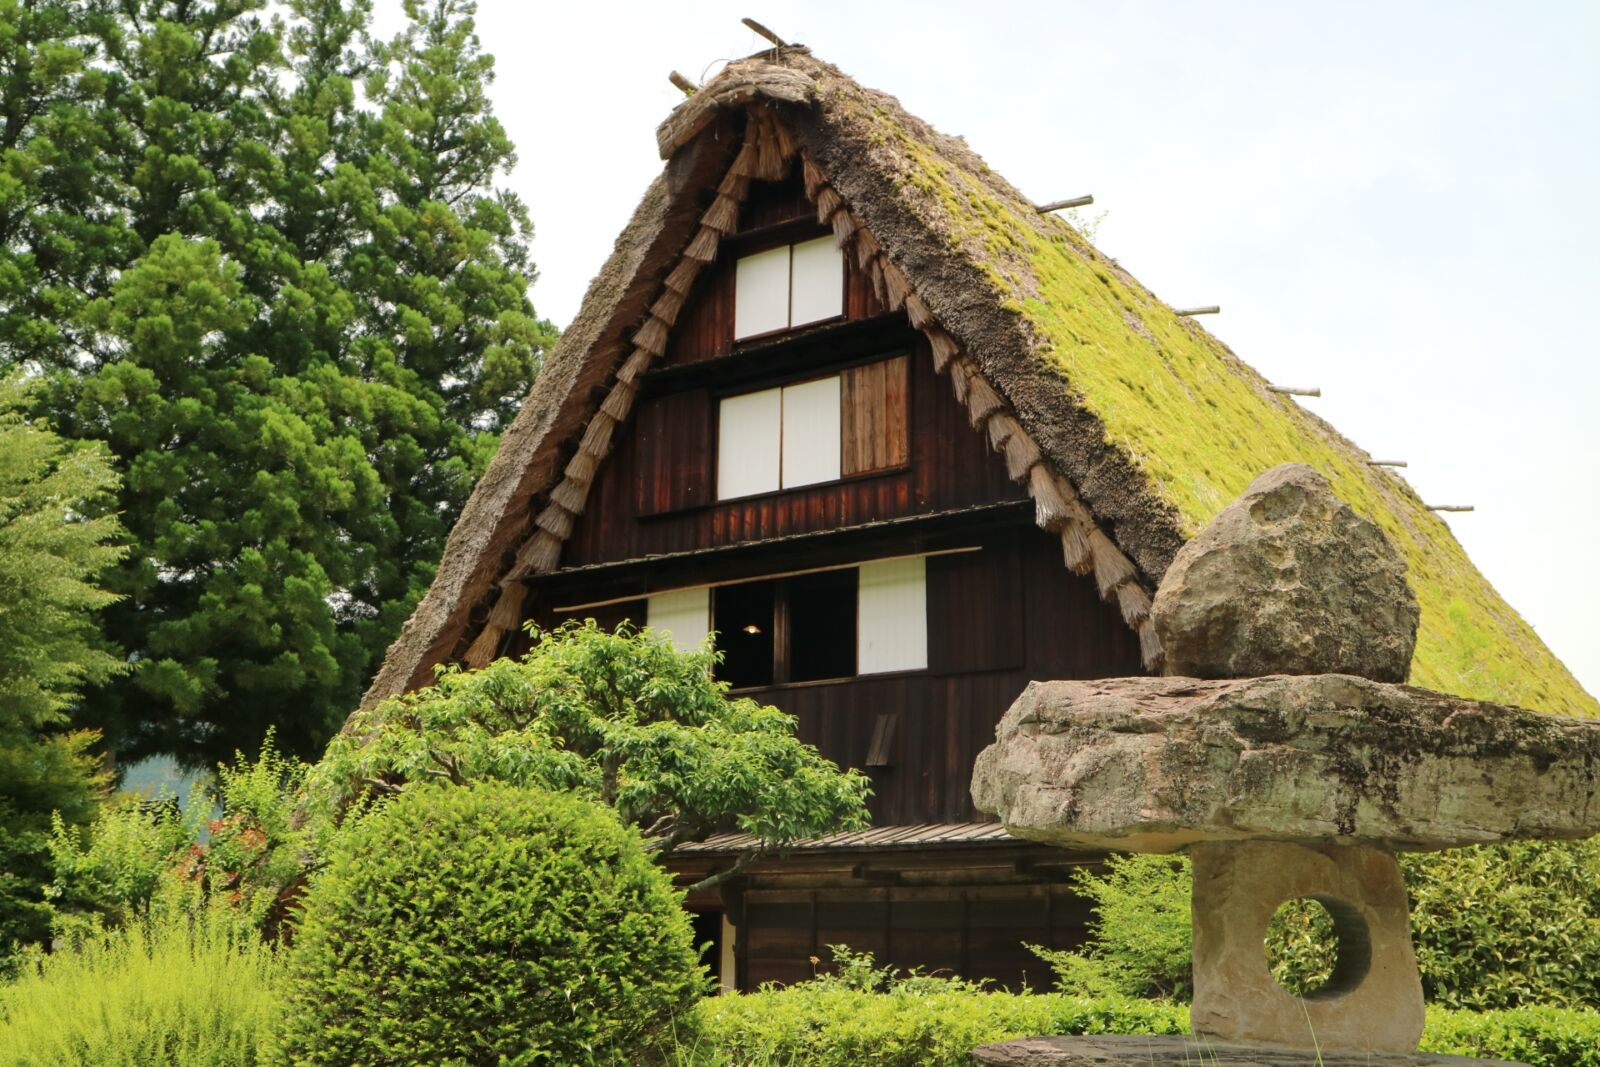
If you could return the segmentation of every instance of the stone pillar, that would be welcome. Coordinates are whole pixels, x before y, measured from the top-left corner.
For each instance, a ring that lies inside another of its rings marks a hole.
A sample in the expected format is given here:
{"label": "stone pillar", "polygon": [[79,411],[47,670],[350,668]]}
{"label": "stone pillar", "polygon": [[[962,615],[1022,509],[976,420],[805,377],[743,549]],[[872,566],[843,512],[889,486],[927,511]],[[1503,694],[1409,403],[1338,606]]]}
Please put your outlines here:
{"label": "stone pillar", "polygon": [[[1382,1053],[1415,1051],[1424,1026],[1424,1001],[1410,936],[1408,903],[1400,868],[1391,852],[1370,846],[1314,846],[1266,841],[1202,843],[1190,847],[1194,870],[1193,908],[1194,997],[1191,1015],[1193,1032],[1223,1041],[1246,1041],[1309,1049],[1319,1047]],[[1289,994],[1271,976],[1263,943],[1271,918],[1284,902],[1303,898],[1319,900],[1334,917],[1339,944],[1337,965],[1327,985],[1302,999]]]}

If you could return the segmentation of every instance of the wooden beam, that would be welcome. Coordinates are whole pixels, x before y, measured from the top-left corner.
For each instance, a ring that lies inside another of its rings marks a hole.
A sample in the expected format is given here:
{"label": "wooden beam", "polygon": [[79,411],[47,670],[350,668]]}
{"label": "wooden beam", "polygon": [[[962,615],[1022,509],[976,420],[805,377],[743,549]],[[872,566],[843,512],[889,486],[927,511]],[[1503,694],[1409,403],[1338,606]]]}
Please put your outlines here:
{"label": "wooden beam", "polygon": [[698,86],[683,74],[673,69],[668,76],[670,82],[687,96],[693,96],[698,90]]}
{"label": "wooden beam", "polygon": [[787,43],[776,35],[773,31],[751,18],[746,17],[741,19],[742,24],[757,34],[770,42],[776,47],[781,48],[786,47]]}
{"label": "wooden beam", "polygon": [[1401,460],[1369,460],[1367,465],[1386,467],[1398,467],[1402,468],[1408,466],[1407,461]]}
{"label": "wooden beam", "polygon": [[1268,389],[1272,392],[1282,394],[1312,397],[1318,397],[1322,396],[1320,387],[1298,387],[1274,385],[1269,385]]}
{"label": "wooden beam", "polygon": [[1174,309],[1174,313],[1178,316],[1183,317],[1189,317],[1201,315],[1217,314],[1220,313],[1220,306],[1215,305],[1181,309]]}
{"label": "wooden beam", "polygon": [[1087,206],[1094,204],[1094,198],[1091,194],[1078,197],[1050,202],[1044,204],[1036,205],[1036,211],[1041,214],[1049,213],[1059,210]]}
{"label": "wooden beam", "polygon": [[1475,510],[1474,505],[1426,505],[1429,510],[1437,512],[1471,512]]}

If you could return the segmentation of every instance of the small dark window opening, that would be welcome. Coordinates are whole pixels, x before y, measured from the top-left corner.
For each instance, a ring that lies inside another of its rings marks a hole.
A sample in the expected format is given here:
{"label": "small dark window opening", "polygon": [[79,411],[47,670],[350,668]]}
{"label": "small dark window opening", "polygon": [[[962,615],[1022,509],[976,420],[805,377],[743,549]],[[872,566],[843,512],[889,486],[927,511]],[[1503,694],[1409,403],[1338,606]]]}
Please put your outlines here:
{"label": "small dark window opening", "polygon": [[717,647],[723,654],[723,661],[717,670],[717,677],[728,682],[735,689],[770,685],[774,682],[776,623],[776,582],[768,580],[723,586],[714,589],[713,623]]}
{"label": "small dark window opening", "polygon": [[723,931],[722,924],[722,911],[698,911],[690,913],[694,939],[701,952],[701,965],[713,982],[717,981],[720,977]]}
{"label": "small dark window opening", "polygon": [[853,676],[856,672],[858,569],[850,568],[794,577],[787,580],[787,643],[789,651],[788,681],[809,681]]}
{"label": "small dark window opening", "polygon": [[735,689],[761,687],[777,684],[854,677],[857,669],[857,616],[858,568],[848,568],[817,573],[721,586],[713,591],[713,622],[717,647],[724,657],[716,675]]}

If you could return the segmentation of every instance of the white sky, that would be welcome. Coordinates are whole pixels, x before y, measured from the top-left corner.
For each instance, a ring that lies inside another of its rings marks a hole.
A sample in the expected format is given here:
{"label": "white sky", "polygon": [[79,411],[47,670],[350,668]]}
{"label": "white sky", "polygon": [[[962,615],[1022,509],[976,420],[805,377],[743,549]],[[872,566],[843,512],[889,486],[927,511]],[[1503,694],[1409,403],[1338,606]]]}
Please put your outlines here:
{"label": "white sky", "polygon": [[[653,129],[681,96],[665,78],[675,68],[700,81],[726,60],[764,46],[737,20],[749,14],[969,144],[1035,201],[1092,193],[1105,217],[1096,243],[1172,305],[1222,304],[1206,325],[1274,382],[1323,388],[1308,405],[1376,456],[1409,460],[1406,475],[1430,503],[1474,503],[1477,512],[1446,517],[1479,567],[1593,693],[1600,693],[1600,645],[1593,620],[1600,584],[1591,556],[1600,537],[1600,298],[1600,3],[1359,2],[938,2],[586,4],[480,0],[479,36],[499,63],[492,98],[523,159],[507,183],[527,200],[536,227],[537,311],[565,326],[645,187],[660,167]],[[399,0],[379,0],[379,28],[398,25]]]}

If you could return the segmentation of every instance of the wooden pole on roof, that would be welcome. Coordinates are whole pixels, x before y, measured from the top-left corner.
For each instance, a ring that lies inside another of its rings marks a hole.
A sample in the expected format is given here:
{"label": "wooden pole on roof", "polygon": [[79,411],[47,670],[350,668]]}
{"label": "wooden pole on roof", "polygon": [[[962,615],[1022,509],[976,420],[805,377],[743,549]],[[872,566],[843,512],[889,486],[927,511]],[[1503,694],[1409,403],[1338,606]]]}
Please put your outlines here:
{"label": "wooden pole on roof", "polygon": [[786,47],[786,42],[765,26],[753,19],[746,17],[741,19],[741,23],[757,34],[770,42],[776,47],[781,48]]}
{"label": "wooden pole on roof", "polygon": [[1059,210],[1087,206],[1094,203],[1094,198],[1091,194],[1078,197],[1050,202],[1036,206],[1036,211],[1041,214],[1049,213]]}
{"label": "wooden pole on roof", "polygon": [[1428,510],[1439,512],[1471,512],[1475,510],[1474,505],[1427,505]]}
{"label": "wooden pole on roof", "polygon": [[1220,314],[1220,306],[1214,305],[1190,308],[1180,309],[1174,309],[1175,315],[1182,317],[1190,317],[1199,315]]}
{"label": "wooden pole on roof", "polygon": [[1367,465],[1385,467],[1408,467],[1407,461],[1399,460],[1369,460]]}
{"label": "wooden pole on roof", "polygon": [[1322,396],[1320,387],[1298,387],[1273,385],[1266,387],[1272,392],[1282,394],[1312,397],[1318,397]]}
{"label": "wooden pole on roof", "polygon": [[692,81],[680,72],[674,70],[669,73],[669,81],[676,87],[683,91],[686,96],[693,96],[698,90],[698,86]]}

